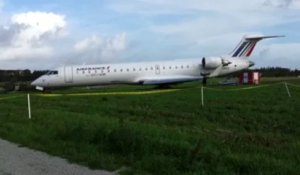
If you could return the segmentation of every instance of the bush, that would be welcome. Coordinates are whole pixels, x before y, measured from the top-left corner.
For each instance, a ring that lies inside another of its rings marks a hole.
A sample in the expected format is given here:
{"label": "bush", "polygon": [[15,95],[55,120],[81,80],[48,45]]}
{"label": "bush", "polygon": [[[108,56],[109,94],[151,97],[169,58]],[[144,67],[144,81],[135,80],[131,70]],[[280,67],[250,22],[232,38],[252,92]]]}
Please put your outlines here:
{"label": "bush", "polygon": [[3,87],[0,87],[0,94],[3,93],[7,92],[6,91]]}
{"label": "bush", "polygon": [[19,91],[31,91],[35,90],[35,87],[30,85],[30,83],[23,82],[19,84]]}
{"label": "bush", "polygon": [[138,133],[128,128],[122,127],[112,131],[108,136],[108,144],[109,148],[112,152],[117,153],[123,155],[129,155],[135,153],[137,153],[141,151],[143,141],[143,137]]}
{"label": "bush", "polygon": [[11,81],[9,82],[4,83],[3,87],[5,90],[5,91],[9,92],[10,91],[14,91],[15,89],[15,83]]}
{"label": "bush", "polygon": [[[2,84],[2,87],[0,87],[0,93],[1,91],[5,92],[16,91],[14,90],[19,91],[31,91],[35,90],[35,87],[30,85],[30,82],[21,82],[19,83],[12,81],[8,82],[6,82]],[[4,90],[1,90],[2,89]]]}
{"label": "bush", "polygon": [[91,143],[98,145],[98,146],[101,145],[105,144],[107,142],[107,138],[109,134],[109,130],[106,128],[100,127],[96,129],[95,132],[95,133],[91,141]]}
{"label": "bush", "polygon": [[178,174],[182,174],[182,172],[179,172],[177,168],[178,167],[178,163],[176,159],[168,157],[169,156],[159,155],[148,155],[150,156],[146,156],[139,162],[141,162],[138,168],[144,169],[154,174],[170,174],[174,175]]}
{"label": "bush", "polygon": [[93,137],[93,129],[83,124],[79,123],[73,123],[73,125],[69,124],[64,124],[60,126],[57,127],[56,133],[56,137],[59,139],[67,141],[76,142],[76,143],[83,142],[88,142],[92,141]]}

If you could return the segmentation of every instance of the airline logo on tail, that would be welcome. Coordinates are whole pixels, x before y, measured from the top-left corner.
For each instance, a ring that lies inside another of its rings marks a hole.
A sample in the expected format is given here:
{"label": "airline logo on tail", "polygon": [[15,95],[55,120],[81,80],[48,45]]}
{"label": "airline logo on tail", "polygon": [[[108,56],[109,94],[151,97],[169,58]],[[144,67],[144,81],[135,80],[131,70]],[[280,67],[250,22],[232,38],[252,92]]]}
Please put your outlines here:
{"label": "airline logo on tail", "polygon": [[253,51],[258,41],[259,41],[263,39],[269,38],[284,37],[282,36],[256,36],[252,37],[244,37],[242,40],[234,50],[231,55],[231,57],[249,57]]}
{"label": "airline logo on tail", "polygon": [[245,41],[241,41],[241,42],[238,47],[237,47],[233,53],[232,57],[249,57],[254,49],[257,42],[258,41],[251,41],[247,40]]}

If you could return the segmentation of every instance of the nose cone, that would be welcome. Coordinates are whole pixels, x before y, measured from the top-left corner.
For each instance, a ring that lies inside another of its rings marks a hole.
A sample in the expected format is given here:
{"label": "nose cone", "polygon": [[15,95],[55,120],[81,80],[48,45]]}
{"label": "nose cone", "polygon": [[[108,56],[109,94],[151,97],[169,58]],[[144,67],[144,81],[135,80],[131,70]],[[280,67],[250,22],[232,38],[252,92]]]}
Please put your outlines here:
{"label": "nose cone", "polygon": [[35,81],[31,82],[31,86],[37,86],[37,80],[33,80]]}
{"label": "nose cone", "polygon": [[39,78],[35,80],[30,84],[33,86],[42,86],[42,82],[40,78]]}

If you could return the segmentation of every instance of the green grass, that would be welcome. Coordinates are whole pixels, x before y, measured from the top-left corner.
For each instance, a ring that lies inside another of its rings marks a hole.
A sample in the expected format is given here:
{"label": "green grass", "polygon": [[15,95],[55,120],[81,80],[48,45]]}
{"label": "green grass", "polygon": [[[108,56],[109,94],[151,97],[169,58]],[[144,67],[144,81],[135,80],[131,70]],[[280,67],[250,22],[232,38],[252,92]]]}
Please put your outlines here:
{"label": "green grass", "polygon": [[[37,96],[36,94],[31,95],[32,119],[28,121],[26,94],[18,93],[5,94],[0,96],[0,137],[26,146],[68,159],[69,161],[95,168],[115,170],[124,166],[129,168],[122,174],[283,174],[299,174],[300,167],[300,88],[295,86],[289,86],[293,98],[288,98],[284,84],[276,84],[254,89],[247,89],[235,90],[248,86],[234,87],[223,87],[211,86],[213,89],[205,88],[205,106],[201,107],[201,88],[196,82],[172,86],[180,91],[164,93],[143,95],[83,96],[67,96],[68,93],[97,92],[146,91],[153,90],[153,86],[117,86],[87,90],[82,88],[76,88],[65,91],[58,91],[52,92],[66,95],[54,97]],[[300,85],[300,79],[289,79],[288,82]],[[266,80],[267,84],[277,82],[279,80]]]}

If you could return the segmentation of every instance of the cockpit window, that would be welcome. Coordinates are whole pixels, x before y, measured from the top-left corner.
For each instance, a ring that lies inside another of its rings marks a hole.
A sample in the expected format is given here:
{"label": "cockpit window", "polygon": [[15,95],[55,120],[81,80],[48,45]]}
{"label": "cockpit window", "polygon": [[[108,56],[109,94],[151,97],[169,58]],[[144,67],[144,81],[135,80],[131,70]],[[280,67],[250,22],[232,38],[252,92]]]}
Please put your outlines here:
{"label": "cockpit window", "polygon": [[51,71],[47,72],[46,76],[47,75],[57,75],[58,73],[58,71],[56,69],[55,71]]}

